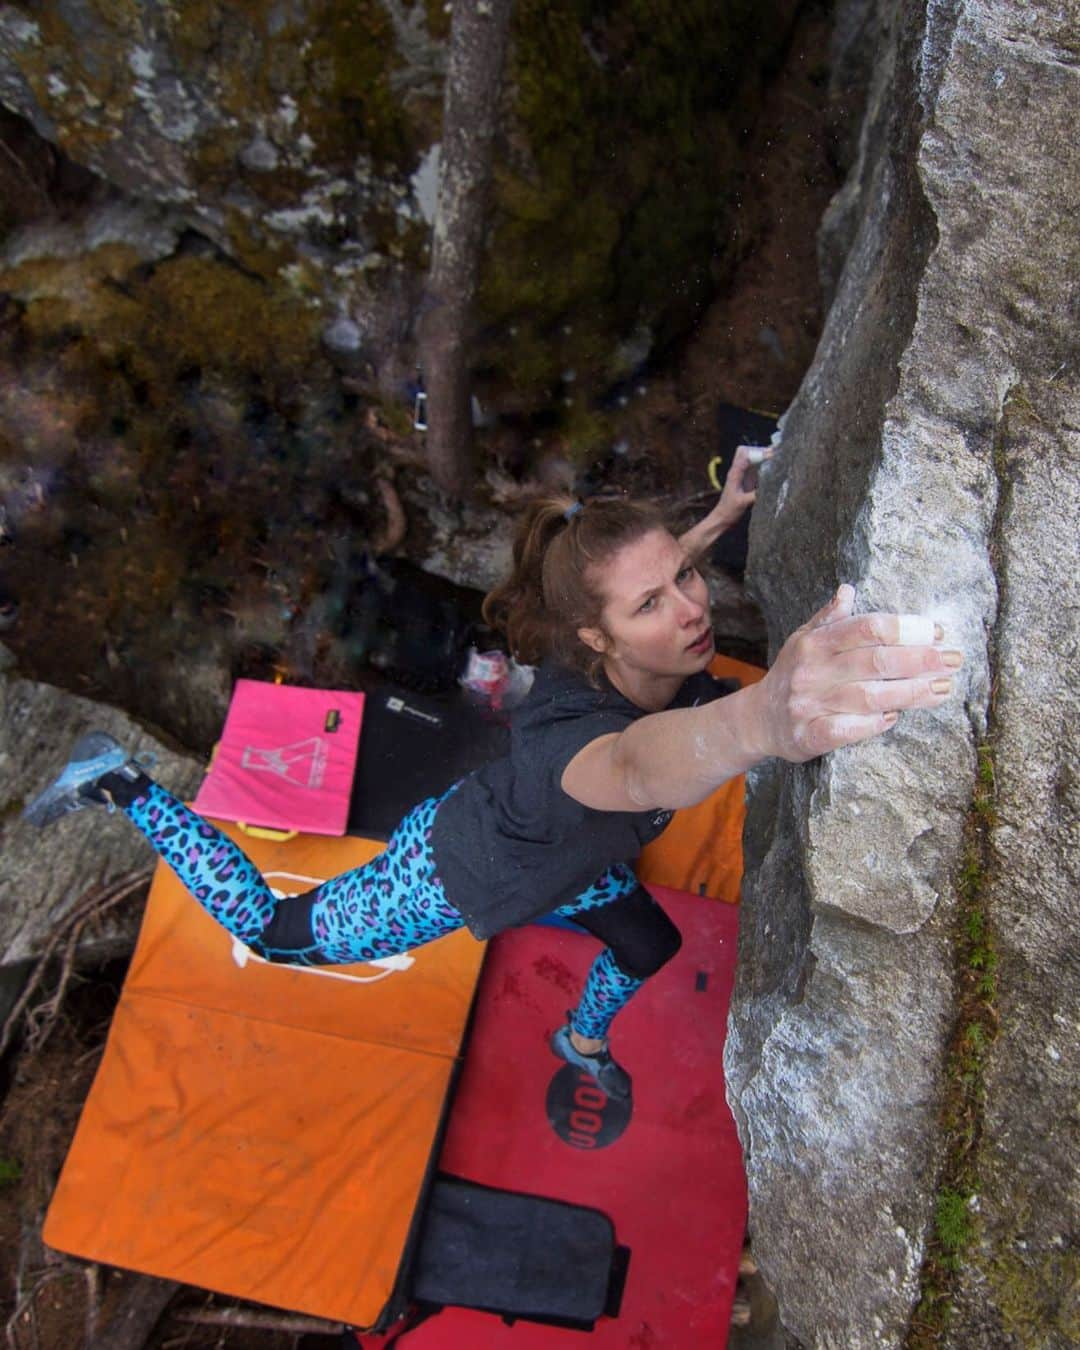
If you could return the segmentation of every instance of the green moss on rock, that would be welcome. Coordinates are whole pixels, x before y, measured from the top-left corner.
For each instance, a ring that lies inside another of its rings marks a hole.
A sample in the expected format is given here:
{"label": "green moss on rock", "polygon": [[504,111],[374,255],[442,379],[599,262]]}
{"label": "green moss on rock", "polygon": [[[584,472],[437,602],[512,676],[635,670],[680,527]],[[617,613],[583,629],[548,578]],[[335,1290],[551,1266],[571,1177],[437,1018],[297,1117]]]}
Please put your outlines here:
{"label": "green moss on rock", "polygon": [[308,22],[305,59],[308,78],[299,95],[305,121],[318,146],[317,158],[323,163],[351,164],[359,154],[367,154],[379,165],[400,165],[416,153],[409,118],[390,85],[390,75],[399,63],[391,20],[378,0],[324,0],[319,13]]}
{"label": "green moss on rock", "polygon": [[956,1021],[947,1051],[941,1125],[945,1156],[935,1199],[933,1225],[920,1277],[920,1299],[905,1340],[906,1350],[928,1350],[941,1343],[953,1317],[953,1304],[959,1273],[977,1248],[981,1225],[977,1201],[985,1183],[980,1152],[985,1110],[987,1060],[999,1027],[996,942],[987,908],[986,890],[992,857],[988,834],[994,815],[995,774],[993,742],[987,738],[977,745],[977,764],[965,832],[965,842],[955,884],[954,934]]}
{"label": "green moss on rock", "polygon": [[319,309],[294,291],[271,287],[234,266],[213,258],[178,256],[146,273],[130,246],[111,243],[80,259],[34,258],[0,275],[0,285],[23,302],[25,331],[45,347],[77,344],[90,364],[121,365],[146,386],[155,402],[165,405],[174,397],[175,380],[185,368],[215,370],[238,382],[253,381],[268,389],[290,390],[319,357]]}
{"label": "green moss on rock", "polygon": [[318,316],[291,298],[216,260],[193,257],[179,257],[156,268],[140,293],[141,306],[131,358],[136,368],[151,355],[158,374],[163,364],[175,372],[186,366],[206,366],[277,382],[298,378],[314,356],[318,338]]}
{"label": "green moss on rock", "polygon": [[[41,35],[41,42],[24,45],[19,54],[18,66],[38,105],[48,111],[56,127],[56,142],[68,157],[79,163],[94,164],[97,153],[117,137],[123,109],[131,101],[132,77],[126,62],[116,62],[114,45],[97,33],[80,39],[60,18],[55,5],[46,5],[39,11],[30,11]],[[67,93],[56,94],[58,78]]]}
{"label": "green moss on rock", "polygon": [[0,270],[0,288],[24,304],[24,322],[30,334],[46,341],[62,331],[83,332],[107,327],[117,309],[131,314],[131,304],[122,284],[139,262],[136,250],[121,242],[101,246],[88,255],[74,258],[42,256],[27,259],[17,266]]}
{"label": "green moss on rock", "polygon": [[694,0],[673,8],[653,0],[626,0],[618,5],[599,5],[586,0],[519,0],[514,13],[514,41],[509,80],[514,96],[515,134],[508,138],[496,182],[496,224],[478,304],[490,336],[479,360],[516,383],[529,370],[547,372],[534,354],[515,352],[530,332],[543,334],[558,326],[605,336],[603,343],[564,342],[561,360],[575,367],[585,387],[601,385],[615,343],[644,320],[662,348],[687,332],[732,259],[726,245],[728,212],[738,160],[736,138],[746,119],[735,93],[747,94],[741,74],[758,69],[774,55],[793,8],[781,0],[759,5],[746,0]]}
{"label": "green moss on rock", "polygon": [[1080,1259],[1075,1252],[1066,1250],[1029,1257],[999,1243],[998,1251],[986,1264],[985,1271],[1004,1329],[1025,1350],[1032,1350],[1052,1344],[1080,1345]]}
{"label": "green moss on rock", "polygon": [[960,1256],[970,1244],[974,1230],[969,1194],[944,1187],[938,1194],[935,1209],[935,1234],[941,1250],[943,1264],[952,1269],[958,1266]]}
{"label": "green moss on rock", "polygon": [[[267,282],[276,282],[291,267],[299,267],[301,274],[313,280],[316,272],[311,264],[298,261],[291,241],[268,232],[249,216],[233,207],[226,212],[226,231],[230,255],[255,276]],[[293,286],[293,294],[314,297],[317,289]]]}

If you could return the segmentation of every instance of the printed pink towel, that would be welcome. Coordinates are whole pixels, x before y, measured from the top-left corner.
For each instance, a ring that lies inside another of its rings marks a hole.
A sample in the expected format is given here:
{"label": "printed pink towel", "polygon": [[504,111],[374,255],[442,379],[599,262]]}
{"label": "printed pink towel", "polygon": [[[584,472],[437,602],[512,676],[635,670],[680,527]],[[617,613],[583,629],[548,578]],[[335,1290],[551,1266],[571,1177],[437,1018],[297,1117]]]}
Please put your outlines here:
{"label": "printed pink towel", "polygon": [[195,799],[195,807],[204,814],[251,825],[329,835],[344,835],[357,756],[364,700],[364,693],[302,688],[244,679],[236,684],[214,762]]}

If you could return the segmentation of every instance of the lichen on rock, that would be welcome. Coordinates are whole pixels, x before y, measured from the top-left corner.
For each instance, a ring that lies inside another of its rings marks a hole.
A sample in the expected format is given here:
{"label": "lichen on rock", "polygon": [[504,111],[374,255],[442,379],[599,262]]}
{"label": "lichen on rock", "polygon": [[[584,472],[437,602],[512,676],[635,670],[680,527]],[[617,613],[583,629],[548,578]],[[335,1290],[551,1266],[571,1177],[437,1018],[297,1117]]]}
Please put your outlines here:
{"label": "lichen on rock", "polygon": [[[0,98],[69,156],[124,193],[168,208],[230,258],[277,289],[292,287],[301,273],[303,294],[331,315],[343,314],[368,334],[361,369],[373,398],[400,398],[413,353],[386,349],[376,335],[398,326],[402,292],[412,290],[406,332],[416,325],[429,233],[417,171],[439,136],[448,21],[443,5],[392,0],[246,0],[230,6],[214,0],[152,6],[90,0],[0,10]],[[599,13],[578,0],[516,5],[512,66],[505,86],[489,254],[476,320],[475,368],[484,405],[511,416],[551,413],[585,454],[608,436],[596,398],[630,374],[617,358],[631,336],[648,328],[653,359],[689,330],[713,288],[728,276],[735,257],[728,226],[740,168],[738,142],[756,98],[759,76],[780,51],[796,8],[793,0],[696,2],[676,9],[628,0]],[[575,371],[574,391],[559,389],[559,374]]]}

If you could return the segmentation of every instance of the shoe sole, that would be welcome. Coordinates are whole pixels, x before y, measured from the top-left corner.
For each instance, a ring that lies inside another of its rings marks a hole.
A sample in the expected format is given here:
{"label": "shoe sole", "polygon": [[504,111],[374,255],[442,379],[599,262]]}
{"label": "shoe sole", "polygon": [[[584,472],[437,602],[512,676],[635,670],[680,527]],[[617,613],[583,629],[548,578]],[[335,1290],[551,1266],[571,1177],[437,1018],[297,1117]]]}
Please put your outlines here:
{"label": "shoe sole", "polygon": [[55,780],[31,801],[23,812],[22,819],[35,826],[42,827],[50,824],[68,814],[94,804],[78,798],[79,788],[92,784],[104,774],[122,767],[130,757],[118,744],[115,749],[110,748],[102,751],[92,758],[68,763]]}

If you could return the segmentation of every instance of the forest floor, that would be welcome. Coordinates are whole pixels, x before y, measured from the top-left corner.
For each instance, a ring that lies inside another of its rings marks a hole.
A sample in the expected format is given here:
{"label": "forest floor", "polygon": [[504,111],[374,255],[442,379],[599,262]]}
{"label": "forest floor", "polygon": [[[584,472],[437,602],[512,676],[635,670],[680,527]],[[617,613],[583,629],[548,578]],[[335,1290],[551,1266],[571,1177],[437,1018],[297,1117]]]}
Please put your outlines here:
{"label": "forest floor", "polygon": [[[815,241],[818,222],[840,179],[832,159],[827,93],[828,15],[810,5],[795,32],[785,63],[766,89],[759,118],[747,134],[746,169],[736,225],[744,257],[729,287],[714,302],[670,371],[654,374],[630,413],[634,438],[652,447],[672,478],[667,490],[696,494],[709,488],[704,469],[714,451],[718,407],[725,403],[776,414],[788,406],[812,357],[822,323]],[[9,1254],[9,1267],[0,1286],[0,1317],[12,1350],[51,1350],[83,1344],[88,1306],[114,1307],[129,1278],[106,1270],[89,1279],[83,1267],[44,1249],[38,1235],[43,1209],[60,1168],[103,1046],[123,973],[114,969],[78,983],[44,1049],[9,1056],[0,1112],[0,1249]],[[75,550],[71,534],[32,525],[0,559],[3,583],[20,599],[20,617],[3,640],[16,656],[19,674],[114,702],[126,635],[96,599],[117,561],[93,543],[94,520],[83,519]],[[146,1345],[162,1350],[283,1350],[288,1347],[340,1344],[340,1340],[301,1339],[293,1332],[199,1327],[169,1312]],[[186,1290],[175,1306],[206,1306],[209,1296]],[[222,623],[212,595],[204,598],[208,623]],[[152,632],[153,609],[131,619]],[[73,513],[73,502],[43,505],[42,516],[54,508]],[[174,656],[166,643],[157,657],[166,669]]]}

